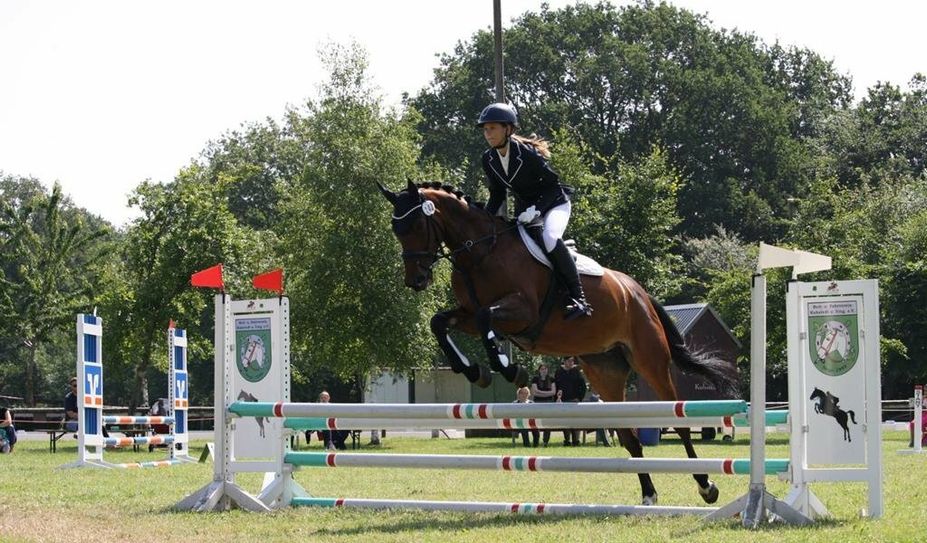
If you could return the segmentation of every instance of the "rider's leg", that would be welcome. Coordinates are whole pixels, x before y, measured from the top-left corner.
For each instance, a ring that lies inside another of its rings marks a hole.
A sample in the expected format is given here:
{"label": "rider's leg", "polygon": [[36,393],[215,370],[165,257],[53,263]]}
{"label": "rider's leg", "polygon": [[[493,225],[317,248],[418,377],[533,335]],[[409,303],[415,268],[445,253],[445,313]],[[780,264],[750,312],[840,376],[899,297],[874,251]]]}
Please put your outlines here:
{"label": "rider's leg", "polygon": [[573,257],[561,239],[569,220],[570,214],[570,203],[568,202],[550,210],[544,217],[544,229],[542,234],[543,246],[555,269],[563,279],[568,289],[572,299],[565,308],[566,319],[570,320],[578,317],[592,315],[592,306],[587,302]]}

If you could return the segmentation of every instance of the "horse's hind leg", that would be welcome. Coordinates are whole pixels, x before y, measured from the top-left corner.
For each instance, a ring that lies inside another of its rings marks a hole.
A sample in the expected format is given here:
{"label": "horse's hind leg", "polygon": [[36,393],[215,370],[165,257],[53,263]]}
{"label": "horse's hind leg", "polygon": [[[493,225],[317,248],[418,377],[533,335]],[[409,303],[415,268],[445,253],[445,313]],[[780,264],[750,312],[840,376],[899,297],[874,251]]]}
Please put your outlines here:
{"label": "horse's hind leg", "polygon": [[[671,356],[661,325],[655,320],[655,327],[646,327],[638,328],[634,348],[628,357],[628,361],[631,365],[648,383],[654,391],[658,399],[664,401],[677,401],[678,397],[672,379],[670,369]],[[698,486],[700,495],[706,503],[715,503],[719,496],[719,491],[715,483],[709,479],[707,474],[692,474]],[[687,427],[676,427],[675,430],[682,441],[688,458],[698,458],[691,439],[691,430]]]}
{"label": "horse's hind leg", "polygon": [[[616,402],[624,401],[626,397],[626,392],[625,388],[630,369],[619,347],[607,353],[588,355],[582,355],[578,357],[581,366],[593,390],[598,393],[601,399],[605,401]],[[643,458],[643,449],[637,436],[628,428],[617,429],[619,441],[633,458]],[[656,505],[658,498],[651,476],[647,473],[638,473],[641,489],[643,505]]]}

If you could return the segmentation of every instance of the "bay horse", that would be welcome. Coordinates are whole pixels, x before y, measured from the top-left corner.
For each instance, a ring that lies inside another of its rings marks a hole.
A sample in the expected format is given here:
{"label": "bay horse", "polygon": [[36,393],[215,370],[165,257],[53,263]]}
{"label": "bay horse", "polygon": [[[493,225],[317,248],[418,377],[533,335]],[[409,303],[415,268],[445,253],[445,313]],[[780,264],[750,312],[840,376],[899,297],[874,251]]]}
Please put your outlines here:
{"label": "bay horse", "polygon": [[[489,358],[490,366],[520,387],[528,382],[528,372],[501,352],[498,341],[502,335],[528,353],[556,356],[575,356],[594,390],[607,402],[625,401],[627,380],[632,369],[650,384],[660,401],[676,401],[678,396],[669,370],[672,361],[682,370],[709,378],[721,392],[735,390],[731,366],[723,360],[690,352],[666,311],[636,281],[621,272],[605,269],[602,277],[581,276],[587,299],[595,309],[592,315],[567,322],[556,309],[542,322],[540,312],[554,277],[547,268],[532,258],[511,222],[491,214],[457,190],[437,183],[409,184],[396,194],[377,182],[382,195],[393,205],[392,228],[401,245],[406,285],[416,291],[424,290],[432,282],[432,269],[439,260],[446,259],[452,264],[452,287],[458,306],[433,316],[430,327],[453,370],[480,386],[488,386],[492,375],[486,367],[467,359],[447,334],[453,328],[480,338]],[[708,504],[717,501],[720,492],[706,474],[694,474],[700,494]],[[630,429],[618,429],[620,441],[632,457],[644,457],[640,441]],[[649,474],[639,474],[644,506],[657,503],[657,494]],[[689,428],[678,427],[688,458],[697,458]],[[542,323],[538,333],[529,333]],[[553,307],[564,307],[561,299]]]}

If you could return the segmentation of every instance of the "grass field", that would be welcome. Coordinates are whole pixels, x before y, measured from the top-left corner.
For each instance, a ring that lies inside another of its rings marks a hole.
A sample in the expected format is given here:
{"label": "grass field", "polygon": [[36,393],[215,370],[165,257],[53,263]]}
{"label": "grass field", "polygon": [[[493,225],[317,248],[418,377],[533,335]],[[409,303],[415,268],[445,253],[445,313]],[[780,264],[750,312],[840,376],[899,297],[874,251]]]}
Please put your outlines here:
{"label": "grass field", "polygon": [[[481,543],[519,541],[568,542],[670,541],[767,542],[864,542],[927,541],[927,455],[900,455],[895,451],[907,447],[907,435],[898,431],[883,434],[886,515],[880,520],[859,519],[859,511],[866,506],[864,485],[857,483],[818,484],[812,487],[834,516],[807,529],[771,524],[751,532],[741,528],[738,520],[704,524],[694,517],[573,517],[299,508],[264,515],[239,511],[203,514],[172,512],[173,503],[212,480],[211,463],[145,470],[61,470],[57,467],[76,458],[76,443],[61,443],[56,454],[49,454],[44,441],[21,440],[14,454],[0,456],[3,478],[0,488],[0,542],[177,541],[255,542],[272,541],[399,542],[422,541]],[[339,497],[623,504],[639,504],[639,484],[635,475],[459,471],[444,470],[306,469],[296,472],[297,480],[314,496]],[[533,454],[555,456],[628,456],[624,449],[587,446],[568,449],[558,445],[556,432],[548,449],[527,450],[504,439],[447,440],[388,437],[380,447],[364,447],[362,451],[443,454]],[[703,505],[690,475],[654,475],[661,505]],[[747,436],[728,442],[697,443],[701,457],[749,457]],[[747,491],[748,476],[714,476],[722,492],[720,504],[727,503]],[[162,459],[165,452],[106,451],[106,459],[116,462]],[[648,457],[683,457],[680,442],[672,437],[644,451]],[[768,457],[788,457],[786,436],[774,433],[768,440]],[[260,489],[259,475],[239,475],[239,482],[254,492]],[[770,476],[767,480],[769,491],[782,498],[788,485]],[[193,452],[198,453],[205,443],[193,442]]]}

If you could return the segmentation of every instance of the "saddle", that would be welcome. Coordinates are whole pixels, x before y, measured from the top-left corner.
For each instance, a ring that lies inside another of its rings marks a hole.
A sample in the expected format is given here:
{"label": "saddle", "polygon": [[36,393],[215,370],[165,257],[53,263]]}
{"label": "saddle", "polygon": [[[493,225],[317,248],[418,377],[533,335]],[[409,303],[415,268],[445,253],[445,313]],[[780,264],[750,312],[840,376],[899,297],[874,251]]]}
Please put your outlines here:
{"label": "saddle", "polygon": [[[536,227],[532,225],[530,228],[526,228],[521,224],[517,225],[520,238],[533,258],[546,267],[553,270],[552,264],[541,247],[541,243],[540,239],[541,229],[540,224]],[[564,240],[565,244],[573,256],[577,267],[578,272],[582,275],[600,277],[604,275],[604,268],[593,259],[578,252],[575,248],[575,240]]]}
{"label": "saddle", "polygon": [[[555,271],[552,264],[541,247],[542,243],[541,236],[542,224],[535,223],[526,228],[521,223],[517,225],[519,235],[526,248],[533,258],[550,270],[550,277],[549,286],[539,309],[538,319],[524,330],[512,335],[510,339],[522,346],[526,343],[534,343],[540,335],[555,306],[562,305],[564,298],[567,294],[567,290],[559,276]],[[605,269],[591,258],[576,251],[574,240],[564,240],[565,244],[574,258],[579,274],[589,276],[600,277],[604,275]]]}

